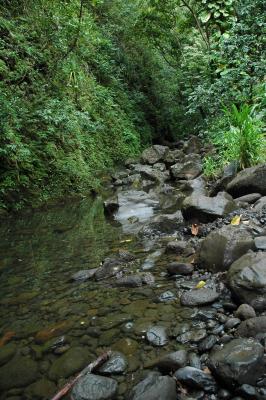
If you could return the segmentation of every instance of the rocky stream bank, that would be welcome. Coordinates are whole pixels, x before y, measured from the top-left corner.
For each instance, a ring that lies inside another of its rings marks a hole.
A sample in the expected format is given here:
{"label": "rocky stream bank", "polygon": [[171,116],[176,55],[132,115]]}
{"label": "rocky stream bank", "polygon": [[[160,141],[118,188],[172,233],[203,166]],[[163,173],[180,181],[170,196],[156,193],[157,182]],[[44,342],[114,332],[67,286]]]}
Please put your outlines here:
{"label": "rocky stream bank", "polygon": [[[144,151],[140,160],[128,160],[123,168],[114,174],[108,184],[112,194],[104,202],[104,235],[108,244],[100,254],[102,262],[93,254],[96,244],[90,245],[86,239],[96,234],[80,236],[82,222],[75,216],[70,223],[52,227],[58,240],[54,246],[54,235],[46,247],[57,253],[60,244],[60,261],[51,254],[51,260],[58,268],[55,273],[43,268],[38,285],[30,275],[39,268],[43,248],[38,247],[37,256],[31,233],[31,269],[20,270],[15,278],[3,270],[1,277],[4,289],[14,286],[19,290],[27,282],[27,289],[22,294],[5,292],[1,301],[3,326],[0,342],[0,400],[49,399],[73,376],[106,350],[111,350],[110,358],[98,369],[83,376],[74,386],[67,398],[75,400],[191,400],[217,400],[266,399],[266,228],[266,165],[260,165],[237,173],[234,165],[230,165],[216,182],[206,182],[202,175],[202,158],[209,150],[194,137],[172,148],[156,145]],[[23,235],[28,234],[29,226],[25,229],[19,226],[20,244],[25,247]],[[14,258],[14,252],[5,261],[7,266]],[[97,245],[100,249],[105,245],[101,238]],[[20,253],[15,249],[17,260]]]}

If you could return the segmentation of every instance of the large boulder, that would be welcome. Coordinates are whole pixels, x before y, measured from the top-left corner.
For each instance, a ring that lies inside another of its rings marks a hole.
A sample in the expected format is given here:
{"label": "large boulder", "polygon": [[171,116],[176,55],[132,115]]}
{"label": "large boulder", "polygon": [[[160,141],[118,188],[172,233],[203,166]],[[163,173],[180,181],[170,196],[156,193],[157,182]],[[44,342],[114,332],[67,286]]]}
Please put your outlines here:
{"label": "large boulder", "polygon": [[266,196],[261,197],[255,204],[254,207],[254,211],[259,212],[263,210],[264,209],[266,209]]}
{"label": "large boulder", "polygon": [[229,195],[224,192],[220,192],[216,197],[208,197],[198,193],[193,194],[185,199],[182,206],[182,213],[185,219],[189,220],[192,219],[196,219],[201,222],[206,222],[213,221],[218,218],[224,216],[232,211],[236,209],[236,205],[230,195]]}
{"label": "large boulder", "polygon": [[148,164],[152,165],[162,160],[163,160],[164,157],[169,150],[170,149],[166,146],[158,145],[154,145],[144,150],[141,157],[144,164]]}
{"label": "large boulder", "polygon": [[201,174],[202,170],[202,165],[200,161],[192,159],[183,163],[177,163],[171,166],[171,173],[174,178],[179,180],[183,179],[187,179],[187,180],[196,178]]}
{"label": "large boulder", "polygon": [[182,151],[178,149],[174,149],[167,152],[166,153],[163,160],[167,166],[170,166],[179,162],[183,161],[184,157],[184,155]]}
{"label": "large boulder", "polygon": [[257,379],[259,378],[264,371],[264,364],[263,360],[264,354],[264,348],[259,342],[253,339],[239,338],[231,341],[222,347],[211,352],[209,360],[209,367],[215,376],[225,384],[230,387],[238,386],[244,383],[251,384],[255,384]]}
{"label": "large boulder", "polygon": [[266,163],[249,168],[245,169],[237,174],[237,175],[227,186],[227,191],[235,197],[238,197],[246,194],[253,193],[259,193],[266,196]]}
{"label": "large boulder", "polygon": [[227,225],[213,231],[203,240],[200,251],[200,262],[203,267],[214,272],[227,271],[231,264],[245,254],[246,254],[249,249],[256,249],[251,231],[246,226],[239,226]]}
{"label": "large boulder", "polygon": [[230,268],[228,274],[228,283],[234,295],[240,303],[244,302],[249,304],[256,310],[266,310],[266,259],[265,252],[253,253],[255,252],[249,252],[233,263]]}
{"label": "large boulder", "polygon": [[239,326],[236,332],[237,335],[243,337],[255,337],[258,335],[265,335],[266,331],[266,316],[259,316],[261,317],[256,317],[250,318],[242,322]]}
{"label": "large boulder", "polygon": [[158,168],[159,163],[156,168],[155,166],[136,164],[134,167],[134,171],[139,174],[140,174],[142,178],[147,179],[153,182],[156,182],[160,183],[164,182],[170,178],[170,176],[169,171],[163,170],[162,169],[164,168]]}
{"label": "large boulder", "polygon": [[133,388],[129,396],[128,400],[171,400],[176,400],[177,396],[176,389],[176,381],[172,378],[168,376],[159,376],[156,374],[150,374],[149,376],[135,386]]}
{"label": "large boulder", "polygon": [[178,211],[173,214],[165,214],[159,215],[151,219],[152,220],[148,224],[143,226],[139,232],[140,237],[150,237],[166,235],[174,235],[179,229],[183,221],[182,212]]}
{"label": "large boulder", "polygon": [[74,386],[72,391],[71,396],[74,400],[107,400],[116,398],[117,386],[118,386],[117,382],[113,379],[89,373],[79,379]]}

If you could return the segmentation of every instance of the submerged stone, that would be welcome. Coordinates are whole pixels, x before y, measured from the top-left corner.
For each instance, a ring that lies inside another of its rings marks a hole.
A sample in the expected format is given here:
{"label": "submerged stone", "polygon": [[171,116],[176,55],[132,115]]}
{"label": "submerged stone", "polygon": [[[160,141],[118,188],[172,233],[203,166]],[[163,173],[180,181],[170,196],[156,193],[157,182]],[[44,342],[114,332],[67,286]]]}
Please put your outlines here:
{"label": "submerged stone", "polygon": [[37,379],[38,367],[36,362],[29,358],[20,356],[15,356],[14,358],[2,367],[0,369],[0,390],[7,390],[12,388],[25,387],[33,382]]}

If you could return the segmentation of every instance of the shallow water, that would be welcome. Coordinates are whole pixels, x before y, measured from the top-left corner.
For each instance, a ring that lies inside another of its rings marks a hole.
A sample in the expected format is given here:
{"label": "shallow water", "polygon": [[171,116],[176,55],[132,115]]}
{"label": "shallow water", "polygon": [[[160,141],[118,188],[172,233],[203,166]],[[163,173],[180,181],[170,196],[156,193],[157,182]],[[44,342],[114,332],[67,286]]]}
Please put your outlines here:
{"label": "shallow water", "polygon": [[[22,399],[49,398],[55,387],[59,388],[67,381],[67,376],[60,377],[60,372],[53,373],[55,364],[60,357],[64,357],[70,353],[55,354],[54,338],[44,343],[39,343],[35,334],[56,324],[59,330],[58,336],[64,336],[64,350],[79,348],[75,354],[76,373],[107,349],[115,349],[123,352],[128,358],[128,372],[124,375],[116,377],[119,382],[119,398],[124,398],[124,394],[139,379],[143,368],[149,360],[165,351],[178,349],[179,345],[174,340],[162,348],[154,348],[145,341],[145,332],[150,325],[157,324],[170,328],[175,326],[176,322],[190,317],[194,310],[181,309],[177,300],[168,303],[158,302],[158,295],[168,290],[176,292],[174,281],[165,278],[166,257],[161,257],[162,250],[160,242],[136,237],[136,226],[144,223],[158,211],[158,201],[151,199],[139,192],[121,194],[123,204],[115,220],[105,219],[102,199],[91,199],[59,205],[42,211],[27,212],[2,222],[0,229],[0,306],[0,338],[10,337],[9,341],[16,346],[16,356],[33,360],[35,370],[31,382],[23,385],[12,382],[3,392],[1,400],[14,396]],[[136,256],[135,270],[149,270],[155,275],[156,283],[154,287],[146,286],[130,289],[112,287],[105,282],[88,281],[83,283],[71,281],[71,277],[76,271],[98,267],[104,258],[117,252],[119,250],[128,250]],[[45,377],[44,389],[38,395],[32,391],[32,382],[39,381]],[[86,354],[85,360],[78,362],[81,353]],[[138,199],[138,206],[134,207],[136,195]]]}

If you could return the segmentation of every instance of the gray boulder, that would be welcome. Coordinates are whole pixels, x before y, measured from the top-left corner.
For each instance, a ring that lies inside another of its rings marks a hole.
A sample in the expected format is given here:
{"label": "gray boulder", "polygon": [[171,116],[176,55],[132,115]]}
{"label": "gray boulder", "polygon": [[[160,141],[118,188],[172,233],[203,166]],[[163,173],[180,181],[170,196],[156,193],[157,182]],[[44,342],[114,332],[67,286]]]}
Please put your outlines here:
{"label": "gray boulder", "polygon": [[186,263],[172,262],[167,266],[167,270],[170,275],[188,275],[192,274],[194,270],[194,266],[192,264]]}
{"label": "gray boulder", "polygon": [[201,174],[202,170],[202,164],[198,161],[191,160],[183,163],[177,163],[172,166],[170,168],[172,176],[176,179],[187,179],[187,180],[196,178]]}
{"label": "gray boulder", "polygon": [[74,400],[105,400],[114,399],[116,395],[118,383],[113,379],[88,373],[77,381],[73,388],[71,395]]}
{"label": "gray boulder", "polygon": [[149,364],[144,367],[156,367],[163,373],[167,373],[176,371],[176,370],[185,366],[187,362],[188,354],[186,350],[180,350],[175,352],[169,353],[160,357],[159,358],[148,363]]}
{"label": "gray boulder", "polygon": [[254,207],[254,211],[259,212],[263,210],[265,207],[266,209],[266,196],[263,197],[262,197],[255,203]]}
{"label": "gray boulder", "polygon": [[182,305],[187,306],[193,306],[209,304],[213,302],[219,298],[219,293],[217,293],[215,289],[201,288],[203,289],[194,289],[190,291],[186,292],[183,293],[180,300]]}
{"label": "gray boulder", "polygon": [[239,326],[236,332],[237,335],[243,337],[254,337],[259,334],[265,334],[266,332],[266,317],[264,316],[259,316],[261,317],[256,317],[248,319],[242,322]]}
{"label": "gray boulder", "polygon": [[207,374],[207,373],[199,369],[189,366],[188,366],[178,370],[174,375],[177,380],[183,384],[184,384],[189,387],[195,389],[202,389],[207,392],[209,393],[213,393],[215,392],[217,388],[216,383],[214,379],[211,374]]}
{"label": "gray boulder", "polygon": [[166,153],[163,160],[167,166],[170,166],[177,163],[178,162],[182,162],[184,158],[184,155],[182,151],[177,149],[173,150],[171,150],[167,152]]}
{"label": "gray boulder", "polygon": [[228,282],[231,290],[238,301],[242,303],[244,302],[249,304],[256,310],[266,310],[266,258],[264,252],[253,253],[255,252],[249,252],[233,263],[230,268],[228,274]]}
{"label": "gray boulder", "polygon": [[186,220],[195,219],[201,222],[206,222],[213,221],[218,218],[226,215],[232,211],[236,209],[236,205],[233,200],[229,195],[224,192],[220,192],[216,197],[208,197],[197,193],[193,194],[185,199],[182,206],[182,214]]}
{"label": "gray boulder", "polygon": [[135,386],[132,390],[130,394],[128,399],[131,400],[176,400],[177,396],[176,389],[176,383],[174,379],[168,376],[159,376],[156,374],[150,374],[149,376]]}
{"label": "gray boulder", "polygon": [[125,356],[121,353],[116,351],[112,351],[110,358],[97,370],[100,373],[106,375],[117,374],[121,374],[125,372],[127,368],[127,361]]}
{"label": "gray boulder", "polygon": [[170,177],[169,171],[163,170],[159,170],[161,169],[154,166],[138,164],[134,166],[134,171],[139,174],[140,174],[143,179],[147,179],[154,182],[162,183],[169,179]]}
{"label": "gray boulder", "polygon": [[251,249],[256,249],[251,231],[246,226],[236,226],[228,225],[213,231],[202,241],[200,252],[200,262],[203,267],[214,272],[227,271],[231,264]]}
{"label": "gray boulder", "polygon": [[169,150],[170,149],[166,146],[158,145],[154,145],[144,150],[141,157],[144,164],[148,164],[152,165],[162,160],[163,160],[164,157]]}
{"label": "gray boulder", "polygon": [[237,197],[248,194],[253,193],[259,193],[266,196],[266,164],[261,164],[254,167],[249,168],[245,169],[237,174],[235,178],[228,184],[226,190],[235,197]]}
{"label": "gray boulder", "polygon": [[254,309],[254,308],[247,304],[241,304],[238,308],[235,313],[236,317],[242,319],[240,320],[245,320],[256,317],[256,313]]}
{"label": "gray boulder", "polygon": [[239,338],[231,341],[219,349],[216,349],[211,352],[209,360],[209,367],[215,376],[219,379],[226,385],[232,387],[240,385],[244,383],[255,384],[257,379],[263,373],[264,367],[263,356],[264,358],[264,348],[258,341],[251,339]]}
{"label": "gray boulder", "polygon": [[256,237],[255,240],[255,246],[257,250],[266,250],[266,236],[259,236],[261,237]]}
{"label": "gray boulder", "polygon": [[236,198],[235,201],[245,203],[250,203],[250,204],[254,203],[260,199],[261,198],[261,194],[257,193],[251,193],[253,194],[249,194]]}

